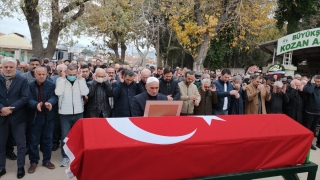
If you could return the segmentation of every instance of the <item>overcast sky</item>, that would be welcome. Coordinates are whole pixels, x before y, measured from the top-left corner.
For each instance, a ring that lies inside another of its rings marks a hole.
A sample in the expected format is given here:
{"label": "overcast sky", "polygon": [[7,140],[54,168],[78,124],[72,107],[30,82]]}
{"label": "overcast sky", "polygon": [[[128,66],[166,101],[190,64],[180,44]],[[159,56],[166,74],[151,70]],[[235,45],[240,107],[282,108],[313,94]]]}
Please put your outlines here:
{"label": "overcast sky", "polygon": [[[31,37],[27,22],[25,21],[20,21],[17,19],[9,18],[5,17],[2,19],[0,19],[0,32],[6,34],[14,33],[18,33],[23,35],[30,41],[31,41]],[[80,44],[84,46],[91,45],[91,41],[89,38],[81,37],[81,39],[77,39],[79,43]]]}
{"label": "overcast sky", "polygon": [[[17,19],[4,17],[3,19],[0,19],[0,32],[6,34],[14,33],[18,33],[24,35],[30,42],[31,40],[31,36],[29,30],[28,25],[26,21],[20,21]],[[92,38],[83,37],[83,36],[80,38],[78,38],[74,37],[75,40],[78,40],[78,44],[80,44],[83,46],[87,47],[88,45],[91,46],[93,45],[91,44]],[[132,43],[130,43],[126,52],[129,53],[137,54],[137,52]],[[154,48],[150,48],[151,53],[150,51],[148,55],[149,56],[154,57],[155,53],[155,49]]]}

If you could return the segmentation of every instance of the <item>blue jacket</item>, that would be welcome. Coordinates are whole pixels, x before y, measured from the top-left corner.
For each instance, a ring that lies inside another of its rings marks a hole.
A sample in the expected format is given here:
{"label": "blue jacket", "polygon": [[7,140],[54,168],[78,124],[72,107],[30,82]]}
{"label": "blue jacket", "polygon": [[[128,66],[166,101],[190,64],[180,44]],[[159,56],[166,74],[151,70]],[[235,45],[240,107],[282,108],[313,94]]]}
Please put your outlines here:
{"label": "blue jacket", "polygon": [[213,82],[213,83],[216,87],[216,90],[218,99],[218,103],[213,105],[213,109],[220,110],[224,109],[223,108],[224,102],[224,98],[226,97],[228,98],[228,102],[227,109],[229,109],[230,105],[231,98],[230,91],[233,90],[233,87],[231,83],[229,82],[227,82],[227,91],[224,91],[224,81],[221,81],[220,78],[219,79]]}
{"label": "blue jacket", "polygon": [[120,83],[122,82],[118,81],[114,83],[113,84],[113,92],[114,104],[114,108],[112,111],[112,116],[115,117],[131,117],[132,115],[132,108],[131,108],[133,97],[141,93],[141,91],[139,86],[137,83],[133,82],[129,85],[124,84],[126,83]]}
{"label": "blue jacket", "polygon": [[7,119],[8,121],[9,119],[12,124],[19,124],[25,122],[26,122],[26,113],[27,115],[26,105],[28,101],[29,95],[29,87],[28,82],[26,78],[18,74],[17,74],[15,78],[13,79],[7,94],[5,81],[4,77],[0,74],[0,110],[4,107],[15,107],[10,115],[5,117],[1,116],[0,117],[0,126]]}
{"label": "blue jacket", "polygon": [[[149,96],[147,92],[144,92],[138,95],[134,96],[132,104],[133,113],[132,116],[143,116],[144,114],[145,109],[146,101],[149,100]],[[167,96],[164,95],[160,93],[158,93],[157,96],[157,100],[168,100]]]}
{"label": "blue jacket", "polygon": [[244,92],[241,85],[239,92],[240,96],[240,98],[236,99],[235,96],[231,96],[231,100],[229,110],[228,109],[228,114],[244,114],[244,103],[247,99],[248,98],[247,93],[245,90]]}
{"label": "blue jacket", "polygon": [[[46,113],[47,121],[49,121],[54,120],[55,116],[55,109],[58,99],[58,98],[55,94],[55,84],[54,82],[47,79],[43,82],[42,89],[43,103],[47,102],[51,103],[52,107],[51,111],[50,112],[47,108],[45,112]],[[29,112],[29,121],[32,125],[37,115],[38,94],[38,86],[36,81],[33,81],[29,83],[30,89],[30,98],[28,102]]]}

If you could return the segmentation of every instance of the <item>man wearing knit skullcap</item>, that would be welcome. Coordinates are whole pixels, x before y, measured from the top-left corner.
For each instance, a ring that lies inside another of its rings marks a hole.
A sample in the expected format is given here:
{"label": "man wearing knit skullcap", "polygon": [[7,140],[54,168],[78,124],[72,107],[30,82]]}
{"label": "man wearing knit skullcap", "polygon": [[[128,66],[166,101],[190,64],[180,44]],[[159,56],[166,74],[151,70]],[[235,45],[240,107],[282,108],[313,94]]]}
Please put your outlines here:
{"label": "man wearing knit skullcap", "polygon": [[160,93],[158,93],[159,89],[159,81],[157,78],[153,77],[149,77],[146,82],[146,92],[144,92],[138,95],[134,96],[132,104],[133,112],[133,116],[143,116],[144,114],[145,107],[147,99],[148,100],[168,100],[167,96],[164,95]]}

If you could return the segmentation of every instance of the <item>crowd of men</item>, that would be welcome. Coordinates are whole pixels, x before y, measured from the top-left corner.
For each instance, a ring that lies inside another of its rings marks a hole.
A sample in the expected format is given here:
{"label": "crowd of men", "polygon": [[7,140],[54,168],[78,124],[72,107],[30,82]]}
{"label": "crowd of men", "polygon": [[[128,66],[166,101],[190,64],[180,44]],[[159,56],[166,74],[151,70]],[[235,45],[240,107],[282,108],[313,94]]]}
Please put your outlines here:
{"label": "crowd of men", "polygon": [[[149,66],[141,67],[116,64],[105,62],[98,59],[89,63],[81,61],[63,61],[52,62],[48,59],[31,58],[29,63],[22,63],[10,57],[1,59],[0,72],[0,177],[6,173],[6,157],[12,160],[17,160],[18,171],[17,178],[23,178],[25,174],[25,157],[27,153],[30,161],[29,173],[35,173],[40,159],[38,146],[43,153],[42,165],[52,170],[56,167],[51,162],[51,153],[64,145],[64,140],[70,130],[77,120],[84,117],[126,117],[143,116],[147,100],[184,101],[180,116],[203,115],[252,114],[285,114],[315,133],[320,120],[320,75],[315,75],[310,79],[297,75],[283,79],[278,76],[263,76],[259,73],[248,75],[232,75],[230,69],[216,70],[215,72],[205,69],[201,72],[178,68],[175,69]],[[70,160],[61,147],[62,158],[60,166],[65,167]],[[14,143],[17,147],[17,157],[13,150]],[[320,148],[320,132],[316,146]],[[313,144],[311,149],[317,150]]]}

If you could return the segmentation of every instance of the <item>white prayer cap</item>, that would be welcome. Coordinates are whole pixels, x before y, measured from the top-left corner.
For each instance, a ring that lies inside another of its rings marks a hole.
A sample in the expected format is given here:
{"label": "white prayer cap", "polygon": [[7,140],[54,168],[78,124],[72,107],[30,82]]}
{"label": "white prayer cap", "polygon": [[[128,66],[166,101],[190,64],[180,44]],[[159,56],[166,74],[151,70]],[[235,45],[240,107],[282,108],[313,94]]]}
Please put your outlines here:
{"label": "white prayer cap", "polygon": [[154,82],[158,82],[159,84],[159,80],[157,78],[153,77],[149,77],[146,82],[146,84],[148,84]]}

